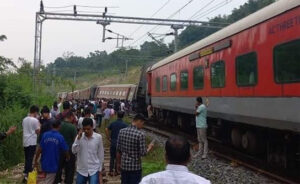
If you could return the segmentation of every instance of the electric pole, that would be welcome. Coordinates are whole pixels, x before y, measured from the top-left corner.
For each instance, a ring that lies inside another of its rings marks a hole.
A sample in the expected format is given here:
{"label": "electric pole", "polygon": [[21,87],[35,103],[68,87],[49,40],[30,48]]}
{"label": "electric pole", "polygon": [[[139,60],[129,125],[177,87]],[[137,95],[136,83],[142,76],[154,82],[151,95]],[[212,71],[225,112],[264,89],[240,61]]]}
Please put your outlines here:
{"label": "electric pole", "polygon": [[51,87],[52,85],[52,90],[53,94],[55,91],[54,87],[55,89],[55,81],[54,81],[56,74],[56,66],[54,63],[53,70],[52,83]]}

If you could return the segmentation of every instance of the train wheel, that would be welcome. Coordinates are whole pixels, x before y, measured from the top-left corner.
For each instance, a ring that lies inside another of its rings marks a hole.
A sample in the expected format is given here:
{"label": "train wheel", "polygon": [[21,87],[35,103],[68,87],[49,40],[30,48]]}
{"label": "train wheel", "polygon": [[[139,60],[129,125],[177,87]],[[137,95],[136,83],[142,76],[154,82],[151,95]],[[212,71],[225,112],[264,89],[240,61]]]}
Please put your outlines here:
{"label": "train wheel", "polygon": [[247,131],[244,135],[243,133],[242,140],[242,146],[248,153],[253,154],[257,153],[258,149],[256,148],[258,148],[257,144],[258,146],[257,139],[255,133],[251,132],[252,131]]}
{"label": "train wheel", "polygon": [[233,146],[239,148],[241,146],[242,138],[242,134],[240,130],[241,129],[235,128],[234,127],[231,131],[231,141]]}

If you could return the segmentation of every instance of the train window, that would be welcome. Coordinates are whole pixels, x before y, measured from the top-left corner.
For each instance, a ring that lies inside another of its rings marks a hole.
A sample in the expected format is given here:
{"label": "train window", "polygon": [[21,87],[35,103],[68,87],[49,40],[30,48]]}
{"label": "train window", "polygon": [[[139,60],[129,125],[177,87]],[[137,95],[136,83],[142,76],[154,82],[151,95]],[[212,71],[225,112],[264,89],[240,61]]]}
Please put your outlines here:
{"label": "train window", "polygon": [[220,60],[222,61],[218,61],[212,64],[211,65],[211,86],[214,88],[221,88],[225,86],[225,65],[224,61]]}
{"label": "train window", "polygon": [[275,81],[279,83],[285,83],[300,82],[300,60],[299,62],[300,55],[300,51],[299,53],[300,47],[300,39],[279,45],[275,47],[273,52],[274,66]]}
{"label": "train window", "polygon": [[256,52],[252,52],[250,53],[249,53],[236,57],[236,81],[238,86],[252,86],[257,84],[257,56]]}
{"label": "train window", "polygon": [[156,80],[156,92],[160,92],[160,77],[157,77]]}
{"label": "train window", "polygon": [[176,90],[176,81],[177,83],[176,79],[176,75],[174,72],[172,75],[171,73],[170,80],[170,88],[172,91]]}
{"label": "train window", "polygon": [[195,89],[199,89],[203,88],[204,84],[204,71],[203,66],[197,66],[199,67],[195,67],[193,71],[193,84]]}
{"label": "train window", "polygon": [[188,71],[182,71],[180,74],[180,89],[184,90],[187,89],[188,89]]}
{"label": "train window", "polygon": [[167,76],[163,76],[162,81],[162,91],[167,91]]}

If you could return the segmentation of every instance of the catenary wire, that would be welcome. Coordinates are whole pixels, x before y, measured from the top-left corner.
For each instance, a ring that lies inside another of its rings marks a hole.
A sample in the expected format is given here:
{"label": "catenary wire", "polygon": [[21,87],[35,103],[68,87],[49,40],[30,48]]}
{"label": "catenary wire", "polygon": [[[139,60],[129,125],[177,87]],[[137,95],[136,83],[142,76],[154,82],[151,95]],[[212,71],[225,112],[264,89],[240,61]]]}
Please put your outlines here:
{"label": "catenary wire", "polygon": [[[169,0],[161,6],[152,16],[151,14],[151,19],[153,17],[165,7],[171,0]],[[130,37],[140,29],[144,26],[142,25],[141,25],[133,31],[129,36]]]}
{"label": "catenary wire", "polygon": [[[130,44],[128,45],[130,46],[136,43],[147,35],[147,32],[151,32],[157,28],[158,27],[160,26],[156,26],[154,27],[146,32],[146,33],[141,36]],[[186,7],[188,6],[186,5],[188,5],[194,0],[192,0],[188,1],[185,5],[184,3],[184,6],[183,6],[177,10],[168,17],[168,19],[171,18],[179,12]]]}

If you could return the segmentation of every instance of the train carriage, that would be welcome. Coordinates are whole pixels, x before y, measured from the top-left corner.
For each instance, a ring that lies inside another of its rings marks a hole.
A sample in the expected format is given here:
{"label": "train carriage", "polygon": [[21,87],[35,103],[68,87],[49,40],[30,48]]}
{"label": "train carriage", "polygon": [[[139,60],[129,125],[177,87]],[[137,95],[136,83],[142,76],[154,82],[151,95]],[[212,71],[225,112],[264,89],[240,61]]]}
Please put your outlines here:
{"label": "train carriage", "polygon": [[131,101],[135,95],[136,85],[130,84],[117,84],[113,85],[108,85],[98,86],[96,90],[95,97],[96,98],[101,99],[99,98],[114,99],[129,100]]}
{"label": "train carriage", "polygon": [[300,116],[299,112],[300,98],[300,0],[281,0],[233,24],[182,50],[164,59],[149,67],[147,71],[148,94],[151,98],[151,102],[158,118],[163,119],[168,123],[173,123],[182,128],[194,130],[194,117],[195,97],[202,96],[208,107],[208,117],[212,119],[209,129],[210,136],[222,142],[228,142],[238,149],[244,150],[250,154],[266,154],[267,162],[285,168],[299,166],[300,141],[299,137],[300,131]]}

